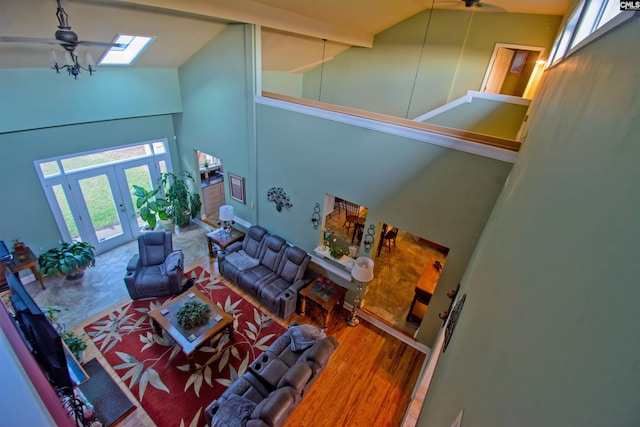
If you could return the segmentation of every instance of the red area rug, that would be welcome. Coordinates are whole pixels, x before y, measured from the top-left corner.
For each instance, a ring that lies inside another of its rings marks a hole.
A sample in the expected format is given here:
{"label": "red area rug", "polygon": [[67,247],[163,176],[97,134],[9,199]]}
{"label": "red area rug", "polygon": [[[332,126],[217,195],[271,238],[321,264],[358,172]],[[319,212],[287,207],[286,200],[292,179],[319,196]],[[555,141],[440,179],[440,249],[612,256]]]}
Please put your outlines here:
{"label": "red area rug", "polygon": [[231,341],[225,333],[219,334],[199,350],[195,357],[196,369],[191,371],[185,355],[166,333],[157,335],[150,323],[147,312],[161,305],[168,297],[135,301],[120,308],[84,329],[110,364],[137,398],[145,410],[158,426],[188,426],[193,427],[206,425],[204,410],[209,403],[220,395],[235,379],[244,374],[249,364],[277,338],[286,330],[267,315],[220,282],[212,283],[209,273],[199,267],[185,274],[196,279],[195,285],[228,313],[234,316],[234,335]]}

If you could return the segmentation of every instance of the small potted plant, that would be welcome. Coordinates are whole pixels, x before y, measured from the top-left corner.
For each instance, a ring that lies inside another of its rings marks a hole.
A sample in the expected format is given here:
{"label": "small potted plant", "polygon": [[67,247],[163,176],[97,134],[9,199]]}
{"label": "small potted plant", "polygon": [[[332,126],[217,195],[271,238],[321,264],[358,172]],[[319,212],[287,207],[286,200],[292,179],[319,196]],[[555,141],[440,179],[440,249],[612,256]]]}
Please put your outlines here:
{"label": "small potted plant", "polygon": [[209,315],[211,308],[207,305],[198,301],[191,300],[184,303],[184,305],[177,311],[176,315],[179,325],[186,329],[190,329],[202,325],[208,321]]}
{"label": "small potted plant", "polygon": [[84,275],[84,270],[95,265],[95,260],[94,247],[88,243],[82,242],[62,243],[59,247],[50,249],[46,252],[40,255],[38,259],[38,266],[41,273],[50,276],[66,276],[67,280],[72,280],[80,278]]}
{"label": "small potted plant", "polygon": [[70,352],[71,352],[77,361],[81,363],[84,358],[84,352],[87,346],[83,339],[77,336],[71,331],[67,331],[62,334],[62,338]]}
{"label": "small potted plant", "polygon": [[60,321],[60,317],[59,316],[62,311],[62,308],[58,306],[46,306],[41,308],[43,312],[49,321],[56,329],[59,333],[63,333],[66,329],[66,325]]}

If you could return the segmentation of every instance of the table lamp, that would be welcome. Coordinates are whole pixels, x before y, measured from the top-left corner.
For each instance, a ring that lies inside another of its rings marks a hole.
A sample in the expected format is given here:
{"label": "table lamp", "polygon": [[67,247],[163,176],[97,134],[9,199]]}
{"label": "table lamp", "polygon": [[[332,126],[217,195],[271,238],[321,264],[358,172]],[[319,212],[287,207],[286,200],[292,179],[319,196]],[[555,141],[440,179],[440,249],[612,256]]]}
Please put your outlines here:
{"label": "table lamp", "polygon": [[232,229],[232,224],[234,217],[234,213],[233,206],[229,205],[222,205],[219,209],[219,220],[223,222],[224,225],[223,228],[227,233],[231,233]]}
{"label": "table lamp", "polygon": [[357,308],[360,301],[360,297],[364,283],[370,282],[374,276],[373,274],[374,262],[371,258],[363,257],[359,257],[355,260],[355,264],[351,272],[351,275],[358,284],[352,312],[347,316],[346,323],[350,326],[357,326],[360,322],[357,316]]}

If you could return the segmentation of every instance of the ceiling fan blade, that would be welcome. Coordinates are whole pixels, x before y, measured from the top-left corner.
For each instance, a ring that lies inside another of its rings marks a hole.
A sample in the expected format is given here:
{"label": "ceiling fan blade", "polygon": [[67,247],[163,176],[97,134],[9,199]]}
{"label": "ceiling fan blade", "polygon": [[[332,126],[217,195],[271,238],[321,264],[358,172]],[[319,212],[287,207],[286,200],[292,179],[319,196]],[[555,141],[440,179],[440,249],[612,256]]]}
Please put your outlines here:
{"label": "ceiling fan blade", "polygon": [[32,43],[51,44],[58,45],[62,43],[55,39],[40,38],[26,37],[4,36],[0,36],[0,42],[7,42],[28,43]]}
{"label": "ceiling fan blade", "polygon": [[117,43],[106,42],[84,41],[79,41],[78,40],[77,45],[94,46],[115,47],[122,48],[126,48],[127,44]]}

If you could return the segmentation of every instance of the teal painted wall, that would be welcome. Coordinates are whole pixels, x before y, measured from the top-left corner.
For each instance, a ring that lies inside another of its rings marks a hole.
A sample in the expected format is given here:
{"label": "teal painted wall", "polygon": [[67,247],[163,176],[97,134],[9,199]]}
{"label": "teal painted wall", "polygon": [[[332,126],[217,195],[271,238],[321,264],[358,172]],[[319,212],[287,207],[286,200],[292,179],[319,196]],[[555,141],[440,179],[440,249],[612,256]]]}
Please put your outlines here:
{"label": "teal painted wall", "polygon": [[523,105],[473,98],[472,102],[463,104],[423,121],[426,123],[438,125],[457,129],[461,129],[488,135],[511,139],[515,139],[528,109],[528,105]]}
{"label": "teal painted wall", "polygon": [[[225,28],[220,34],[197,53],[179,69],[180,85],[185,112],[175,117],[181,169],[195,171],[194,150],[200,150],[222,159],[225,176],[225,189],[227,203],[234,206],[234,213],[239,217],[255,223],[255,215],[251,208],[253,202],[255,166],[254,162],[255,150],[253,142],[253,92],[251,82],[253,78],[252,47],[253,27],[249,25],[233,25]],[[246,205],[229,198],[228,172],[245,177],[247,200]]]}
{"label": "teal painted wall", "polygon": [[72,124],[152,115],[171,114],[182,110],[177,74],[176,69],[148,69],[100,67],[93,77],[83,72],[76,81],[65,74],[56,74],[52,69],[0,69],[0,133]]}
{"label": "teal painted wall", "polygon": [[[456,11],[438,9],[433,12],[412,100],[411,95],[429,17],[429,11],[418,14],[376,35],[373,48],[351,48],[325,63],[323,73],[322,96],[321,101],[400,117],[413,118],[432,110],[466,94],[467,90],[479,90],[496,42],[513,43],[545,47],[547,56],[562,18],[557,16]],[[317,100],[320,71],[319,67],[304,74],[303,98]]]}
{"label": "teal painted wall", "polygon": [[461,291],[468,295],[448,350],[442,355],[417,426],[449,426],[463,407],[465,426],[634,426],[640,423],[637,399],[640,389],[640,343],[639,326],[640,228],[640,146],[637,139],[640,134],[640,56],[636,55],[640,31],[640,21],[635,18],[580,50],[563,63],[547,71],[531,113],[529,134],[463,277]]}
{"label": "teal painted wall", "polygon": [[302,89],[303,73],[290,73],[283,71],[262,71],[261,75],[262,79],[262,86],[263,90],[294,97],[302,97]]}
{"label": "teal painted wall", "polygon": [[[315,203],[323,205],[326,192],[368,207],[367,223],[377,227],[379,222],[391,223],[408,232],[428,239],[450,248],[447,263],[417,339],[430,346],[443,322],[436,315],[448,307],[447,291],[457,286],[482,229],[511,168],[511,164],[404,138],[266,106],[257,105],[257,126],[259,162],[257,179],[258,201],[258,223],[272,232],[282,236],[311,253],[318,244],[321,230],[314,230],[310,220]],[[273,203],[267,203],[266,194],[270,187],[283,187],[293,203],[293,208],[277,212]],[[354,284],[337,281],[350,288]]]}
{"label": "teal painted wall", "polygon": [[73,153],[93,150],[161,138],[168,139],[171,152],[174,159],[177,152],[173,143],[174,130],[171,115],[158,116],[62,126],[25,131],[0,134],[0,145],[4,154],[0,157],[0,176],[3,181],[1,192],[4,208],[1,213],[0,228],[0,239],[9,244],[16,238],[20,238],[38,254],[56,245],[62,238],[59,232],[32,161]]}

